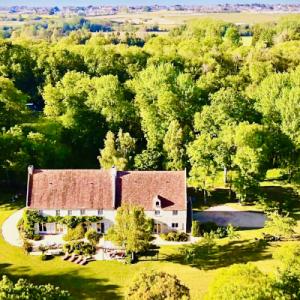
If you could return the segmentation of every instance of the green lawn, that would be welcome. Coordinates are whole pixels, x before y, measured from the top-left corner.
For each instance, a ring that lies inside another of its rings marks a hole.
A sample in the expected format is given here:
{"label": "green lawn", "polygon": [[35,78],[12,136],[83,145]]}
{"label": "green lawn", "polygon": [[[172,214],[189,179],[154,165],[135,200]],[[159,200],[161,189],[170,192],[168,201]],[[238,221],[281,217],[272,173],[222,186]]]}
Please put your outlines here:
{"label": "green lawn", "polygon": [[[254,238],[260,234],[259,230],[241,231],[241,238],[237,241],[220,240],[218,246],[218,250],[208,254],[204,254],[196,265],[192,266],[184,264],[183,259],[179,254],[177,246],[166,246],[161,248],[159,261],[142,261],[134,265],[127,265],[117,262],[93,262],[85,266],[79,266],[69,262],[65,262],[58,258],[50,261],[42,262],[39,257],[26,256],[21,249],[9,245],[0,237],[0,274],[7,274],[13,279],[20,277],[25,277],[36,283],[52,283],[70,291],[75,299],[121,299],[125,290],[135,274],[145,269],[161,270],[177,275],[191,290],[192,299],[201,299],[205,293],[217,270],[235,263],[251,261],[260,267],[263,271],[267,272],[273,270],[276,266],[276,261],[272,260],[272,253],[281,245],[275,244],[264,249],[254,243]],[[3,192],[0,196],[0,225],[14,211],[23,205],[21,203],[12,205],[6,204],[9,200],[11,195]]]}

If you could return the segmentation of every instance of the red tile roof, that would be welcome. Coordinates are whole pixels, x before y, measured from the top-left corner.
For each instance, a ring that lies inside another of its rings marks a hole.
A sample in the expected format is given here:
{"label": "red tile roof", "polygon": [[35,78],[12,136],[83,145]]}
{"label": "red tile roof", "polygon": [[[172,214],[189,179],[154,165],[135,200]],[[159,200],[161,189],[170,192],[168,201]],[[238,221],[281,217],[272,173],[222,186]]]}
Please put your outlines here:
{"label": "red tile roof", "polygon": [[44,170],[34,169],[32,177],[29,184],[28,201],[29,208],[42,209],[113,209],[113,189],[114,189],[111,171],[97,170]]}
{"label": "red tile roof", "polygon": [[125,171],[123,172],[118,172],[117,179],[117,199],[118,203],[129,203],[141,206],[146,210],[154,210],[155,197],[161,199],[161,206],[163,210],[187,210],[186,197],[186,176],[185,171]]}
{"label": "red tile roof", "polygon": [[30,208],[41,209],[113,209],[124,203],[129,203],[141,206],[146,210],[155,210],[154,203],[156,198],[161,199],[161,206],[163,210],[186,210],[186,176],[185,171],[131,171],[117,172],[116,182],[115,177],[116,172],[114,169],[108,170],[49,170],[33,169],[33,173],[30,177],[28,188],[28,196],[27,203]]}

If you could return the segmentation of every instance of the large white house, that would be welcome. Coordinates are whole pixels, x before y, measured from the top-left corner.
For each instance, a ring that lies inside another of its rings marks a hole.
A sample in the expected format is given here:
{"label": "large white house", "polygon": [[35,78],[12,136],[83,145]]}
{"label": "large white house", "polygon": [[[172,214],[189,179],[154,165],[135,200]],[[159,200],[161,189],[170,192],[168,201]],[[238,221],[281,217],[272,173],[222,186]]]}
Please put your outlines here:
{"label": "large white house", "polygon": [[[102,221],[91,225],[99,232],[105,233],[114,222],[117,208],[125,203],[137,205],[143,207],[147,216],[155,220],[155,233],[161,233],[174,230],[187,232],[188,208],[186,181],[186,171],[117,171],[115,167],[108,170],[67,170],[35,169],[32,165],[28,169],[28,176],[26,206],[30,209],[38,210],[41,215],[46,216],[102,216]],[[36,224],[35,233],[51,234],[62,233],[66,231],[65,226],[57,223]]]}

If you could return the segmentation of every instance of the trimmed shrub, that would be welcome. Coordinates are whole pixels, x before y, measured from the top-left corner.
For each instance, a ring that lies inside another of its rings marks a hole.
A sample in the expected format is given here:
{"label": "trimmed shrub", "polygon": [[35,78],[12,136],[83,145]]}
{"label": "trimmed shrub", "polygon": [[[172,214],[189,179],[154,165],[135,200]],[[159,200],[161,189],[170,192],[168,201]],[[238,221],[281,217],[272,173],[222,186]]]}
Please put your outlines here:
{"label": "trimmed shrub", "polygon": [[181,242],[188,241],[188,234],[181,232],[172,231],[170,232],[165,234],[161,234],[160,237],[164,240],[168,241],[172,241]]}
{"label": "trimmed shrub", "polygon": [[125,299],[128,300],[138,300],[142,299],[147,300],[153,299],[186,300],[190,300],[190,295],[189,288],[184,285],[175,275],[171,275],[164,272],[148,271],[136,275],[128,289]]}
{"label": "trimmed shrub", "polygon": [[33,247],[31,242],[29,242],[26,238],[23,242],[23,246],[22,246],[24,251],[25,251],[26,254],[30,253],[32,251]]}
{"label": "trimmed shrub", "polygon": [[32,239],[35,241],[38,241],[42,239],[42,236],[38,234],[34,234]]}
{"label": "trimmed shrub", "polygon": [[216,223],[212,222],[204,222],[206,223],[201,223],[200,226],[200,231],[202,236],[206,231],[208,233],[212,231],[216,232],[219,227]]}
{"label": "trimmed shrub", "polygon": [[66,241],[72,241],[76,240],[83,239],[85,235],[85,230],[83,224],[78,224],[74,229],[69,227],[66,235],[64,235],[63,239]]}
{"label": "trimmed shrub", "polygon": [[76,241],[72,242],[64,244],[63,249],[63,250],[65,253],[67,252],[71,254],[73,252],[80,255],[90,255],[95,254],[96,248],[92,244],[83,242],[84,241]]}
{"label": "trimmed shrub", "polygon": [[85,237],[92,245],[97,245],[101,236],[101,234],[97,233],[97,231],[91,228],[86,232]]}

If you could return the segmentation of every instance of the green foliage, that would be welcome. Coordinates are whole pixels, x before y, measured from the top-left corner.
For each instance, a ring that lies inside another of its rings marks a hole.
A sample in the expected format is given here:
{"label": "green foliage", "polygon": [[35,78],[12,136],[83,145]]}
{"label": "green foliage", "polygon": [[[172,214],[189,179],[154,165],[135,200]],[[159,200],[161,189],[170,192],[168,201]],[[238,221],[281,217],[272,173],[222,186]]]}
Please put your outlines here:
{"label": "green foliage", "polygon": [[24,239],[23,242],[22,247],[25,253],[28,254],[32,251],[33,247],[32,243],[30,242],[26,239]]}
{"label": "green foliage", "polygon": [[35,285],[24,279],[20,279],[14,284],[7,276],[3,276],[0,282],[0,299],[18,299],[23,300],[27,299],[38,300],[42,299],[57,300],[65,300],[70,299],[70,294],[66,291],[54,286],[49,284],[45,285]]}
{"label": "green foliage", "polygon": [[231,225],[233,224],[228,224],[227,228],[226,226],[227,235],[230,240],[238,239],[240,236],[236,231],[236,229]]}
{"label": "green foliage", "polygon": [[25,239],[34,239],[35,235],[35,227],[34,227],[36,223],[40,223],[44,221],[44,218],[37,212],[39,211],[29,209],[25,209],[23,212],[23,214],[22,218],[23,222],[20,222],[21,235],[23,233]]}
{"label": "green foliage", "polygon": [[66,241],[70,241],[82,239],[85,237],[85,231],[84,227],[82,223],[80,223],[74,228],[68,228],[68,229],[67,233],[63,236],[63,239]]}
{"label": "green foliage", "polygon": [[265,275],[255,266],[249,263],[245,265],[233,265],[229,267],[224,269],[217,274],[213,282],[209,287],[208,292],[205,297],[206,300],[221,300],[225,299],[246,300],[273,299],[271,295],[272,295],[271,288],[272,281]]}
{"label": "green foliage", "polygon": [[110,240],[120,246],[124,247],[127,253],[129,252],[134,254],[145,251],[149,248],[152,235],[153,228],[153,224],[152,220],[148,219],[144,213],[144,209],[139,207],[128,205],[123,205],[117,209],[117,213],[115,219],[115,224],[109,228],[106,239]]}
{"label": "green foliage", "polygon": [[297,224],[296,220],[288,215],[288,214],[284,216],[280,215],[278,212],[272,212],[268,214],[268,219],[266,222],[265,227],[268,231],[268,232],[276,237],[281,238],[291,238],[292,236],[295,232],[294,230]]}
{"label": "green foliage", "polygon": [[167,157],[166,162],[166,169],[169,170],[182,170],[184,165],[183,160],[184,156],[183,139],[183,132],[178,121],[171,121],[171,122],[164,138],[164,143],[163,148],[165,152],[165,156]]}
{"label": "green foliage", "polygon": [[206,222],[198,224],[200,225],[200,232],[202,236],[204,233],[208,233],[217,231],[217,230],[219,227],[216,223],[212,222]]}
{"label": "green foliage", "polygon": [[128,291],[125,299],[132,300],[142,299],[149,300],[155,300],[153,299],[161,300],[165,299],[174,300],[186,300],[190,299],[189,290],[185,285],[181,283],[175,275],[171,275],[164,272],[159,272],[150,271],[141,273],[135,278]]}
{"label": "green foliage", "polygon": [[103,218],[100,216],[72,216],[56,217],[48,216],[47,218],[47,222],[57,222],[63,224],[65,224],[68,228],[73,229],[79,224],[86,223],[95,223],[101,221]]}
{"label": "green foliage", "polygon": [[170,231],[172,232],[161,234],[160,233],[160,237],[164,240],[168,241],[183,242],[188,241],[188,234],[182,232]]}
{"label": "green foliage", "polygon": [[135,145],[135,139],[131,137],[129,133],[125,133],[120,129],[117,137],[115,140],[115,135],[110,131],[107,133],[105,142],[104,143],[104,148],[100,152],[100,156],[98,157],[101,167],[105,169],[108,169],[114,166],[119,170],[124,170],[128,168],[132,159],[132,155],[134,151]]}
{"label": "green foliage", "polygon": [[161,161],[162,155],[159,151],[151,150],[153,149],[149,150],[145,150],[141,153],[136,155],[135,158],[135,167],[139,170],[159,170],[161,167]]}
{"label": "green foliage", "polygon": [[213,252],[216,247],[217,243],[216,244],[216,239],[218,238],[217,234],[215,232],[211,231],[212,232],[205,232],[202,237],[198,242],[182,246],[179,250],[179,251],[183,258],[186,263],[192,263],[192,264],[196,263],[198,259],[200,259],[203,255],[204,254],[209,254]]}
{"label": "green foliage", "polygon": [[298,299],[300,294],[300,249],[298,244],[282,246],[274,255],[275,258],[280,261],[280,265],[275,274],[266,275],[260,271],[257,267],[249,263],[245,265],[239,264],[233,265],[218,272],[206,295],[205,299],[258,299],[282,299],[287,300]]}
{"label": "green foliage", "polygon": [[192,226],[191,233],[193,237],[197,237],[201,236],[201,230],[200,232],[201,225],[200,225],[201,223],[199,221],[195,220],[192,221]]}
{"label": "green foliage", "polygon": [[294,245],[289,245],[281,247],[276,253],[275,251],[274,257],[282,263],[277,271],[278,275],[276,276],[277,280],[275,286],[279,294],[282,299],[299,299],[300,295],[300,248],[298,244]]}
{"label": "green foliage", "polygon": [[[239,26],[232,23],[209,19],[191,21],[163,36],[148,37],[144,40],[131,33],[122,36],[90,34],[90,30],[110,30],[112,25],[133,30],[132,26],[94,24],[84,18],[58,23],[53,18],[46,29],[43,24],[31,24],[5,29],[5,36],[11,36],[11,40],[0,39],[0,176],[4,184],[24,185],[26,178],[26,166],[32,164],[38,168],[99,168],[96,158],[100,148],[100,167],[109,168],[114,165],[121,170],[133,168],[141,170],[188,170],[190,186],[202,191],[205,202],[216,187],[215,176],[222,169],[229,174],[236,174],[231,179],[224,175],[224,184],[233,189],[240,202],[257,201],[259,184],[269,168],[285,168],[290,182],[299,171],[300,149],[299,71],[300,59],[299,21],[296,16],[288,16],[275,23]],[[252,45],[242,46],[240,32],[253,33]]]}
{"label": "green foliage", "polygon": [[93,245],[97,245],[101,236],[101,234],[97,233],[97,231],[91,228],[90,229],[89,228],[85,234],[85,238]]}
{"label": "green foliage", "polygon": [[84,255],[89,256],[95,254],[96,250],[95,246],[94,245],[89,243],[85,243],[84,241],[72,241],[74,242],[66,243],[64,244],[63,249],[65,253],[70,253],[68,254],[75,253],[80,255]]}

